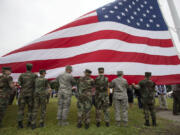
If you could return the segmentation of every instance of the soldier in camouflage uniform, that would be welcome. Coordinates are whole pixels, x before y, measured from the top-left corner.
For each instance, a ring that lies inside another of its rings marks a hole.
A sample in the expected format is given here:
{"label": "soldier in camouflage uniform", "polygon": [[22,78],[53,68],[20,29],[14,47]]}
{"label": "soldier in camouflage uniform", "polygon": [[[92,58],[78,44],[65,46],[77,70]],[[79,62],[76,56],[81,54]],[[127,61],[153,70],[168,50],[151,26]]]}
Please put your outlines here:
{"label": "soldier in camouflage uniform", "polygon": [[108,78],[104,76],[104,68],[100,68],[98,69],[99,75],[95,80],[95,86],[96,90],[95,95],[95,99],[96,115],[96,122],[97,120],[96,126],[99,127],[100,127],[101,117],[101,109],[104,113],[104,119],[106,123],[106,126],[109,127],[109,119],[110,121],[108,109],[109,108],[109,104],[108,87]]}
{"label": "soldier in camouflage uniform", "polygon": [[89,128],[90,118],[90,113],[92,106],[92,89],[94,86],[94,80],[90,77],[91,73],[91,71],[87,69],[86,69],[84,73],[85,73],[85,76],[80,78],[78,81],[78,86],[77,84],[78,90],[78,100],[77,104],[78,112],[78,122],[77,127],[80,128],[82,127],[82,123],[84,119],[85,126],[85,129],[88,129]]}
{"label": "soldier in camouflage uniform", "polygon": [[141,94],[142,96],[141,100],[142,100],[144,112],[145,118],[145,126],[150,126],[149,119],[149,112],[150,112],[152,120],[153,127],[154,126],[156,126],[156,121],[155,104],[155,92],[156,94],[155,87],[155,83],[149,78],[151,78],[151,74],[150,72],[146,72],[145,75],[145,79],[141,81],[140,81],[138,85],[133,84],[134,87],[138,89],[140,89]]}
{"label": "soldier in camouflage uniform", "polygon": [[35,86],[35,80],[37,77],[37,75],[31,72],[32,68],[32,64],[29,63],[27,64],[26,65],[27,72],[24,73],[20,75],[20,76],[18,80],[18,82],[21,87],[20,96],[19,94],[18,109],[18,128],[23,128],[24,111],[26,104],[28,105],[28,120],[27,125],[28,127],[31,126],[32,115],[33,107],[33,97]]}
{"label": "soldier in camouflage uniform", "polygon": [[[121,118],[123,122],[124,127],[125,126],[127,126],[128,120],[128,99],[127,92],[128,84],[127,80],[123,78],[123,72],[121,71],[117,71],[117,75],[118,77],[111,82],[110,87],[113,88],[113,98],[115,113],[115,118],[117,126],[120,126],[121,122]],[[120,117],[122,116],[122,118]],[[122,115],[121,114],[122,112]]]}
{"label": "soldier in camouflage uniform", "polygon": [[38,126],[43,127],[44,127],[44,123],[46,112],[46,106],[47,102],[46,101],[47,99],[48,89],[50,89],[49,83],[47,79],[45,78],[46,72],[46,70],[40,70],[40,77],[37,78],[35,82],[35,86],[34,101],[34,107],[32,117],[32,129],[35,129],[36,127],[36,121],[39,108],[41,110],[40,115],[40,125]]}
{"label": "soldier in camouflage uniform", "polygon": [[4,74],[0,75],[0,128],[2,125],[2,120],[4,116],[6,110],[8,106],[9,101],[9,97],[10,93],[13,88],[13,80],[11,76],[10,77],[11,72],[11,68],[9,67],[3,67],[2,69],[2,73]]}
{"label": "soldier in camouflage uniform", "polygon": [[59,122],[58,123],[59,126],[65,126],[69,124],[67,121],[67,118],[69,111],[71,103],[72,92],[72,88],[76,83],[76,82],[72,75],[71,76],[72,68],[71,66],[66,66],[66,71],[62,74],[59,75],[56,79],[59,84],[58,99],[58,107],[57,118]]}
{"label": "soldier in camouflage uniform", "polygon": [[176,115],[180,114],[180,84],[177,84],[172,86],[173,94],[173,114]]}

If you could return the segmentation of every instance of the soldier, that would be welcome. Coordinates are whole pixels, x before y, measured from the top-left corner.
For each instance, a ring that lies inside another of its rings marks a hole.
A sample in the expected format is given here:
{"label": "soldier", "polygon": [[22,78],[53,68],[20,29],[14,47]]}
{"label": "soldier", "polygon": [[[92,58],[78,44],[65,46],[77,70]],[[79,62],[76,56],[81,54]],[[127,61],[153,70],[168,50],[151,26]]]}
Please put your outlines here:
{"label": "soldier", "polygon": [[10,93],[14,86],[13,85],[13,78],[10,76],[11,72],[11,68],[9,67],[3,67],[2,69],[2,73],[4,74],[0,75],[0,128],[2,125],[2,120],[4,116],[6,110],[8,106]]}
{"label": "soldier", "polygon": [[80,128],[82,127],[82,123],[84,119],[85,126],[85,129],[88,129],[89,128],[90,118],[90,113],[92,106],[92,89],[94,86],[94,81],[90,76],[92,72],[88,69],[87,68],[84,72],[85,76],[80,78],[78,82],[78,100],[77,104],[78,112],[78,122],[77,127]]}
{"label": "soldier", "polygon": [[176,115],[180,114],[180,84],[177,84],[172,86],[173,92],[173,114]]}
{"label": "soldier", "polygon": [[27,127],[31,126],[32,115],[33,107],[33,97],[35,86],[35,80],[37,77],[37,75],[31,72],[32,68],[33,65],[29,63],[27,64],[26,65],[27,72],[24,73],[20,75],[19,80],[18,78],[18,82],[21,87],[20,96],[19,94],[18,109],[18,128],[23,128],[24,111],[26,104],[28,105],[28,118]]}
{"label": "soldier", "polygon": [[96,116],[96,123],[97,121],[96,126],[99,127],[100,127],[101,117],[101,109],[104,113],[104,119],[106,123],[106,126],[109,127],[109,119],[110,121],[108,109],[109,108],[109,104],[108,87],[108,78],[104,76],[104,68],[98,68],[99,75],[95,80],[95,86],[96,90],[95,95],[95,100]]}
{"label": "soldier", "polygon": [[150,126],[149,119],[149,112],[150,112],[152,120],[153,127],[154,126],[158,125],[156,123],[155,103],[155,92],[156,94],[155,88],[155,84],[151,79],[151,72],[146,72],[145,75],[145,79],[141,81],[140,81],[138,85],[133,84],[134,87],[138,89],[140,89],[141,95],[142,95],[141,99],[143,104],[144,113],[145,117],[145,126]]}
{"label": "soldier", "polygon": [[[128,120],[128,99],[127,92],[128,84],[127,80],[123,78],[123,72],[121,71],[117,71],[117,75],[118,77],[111,82],[110,87],[113,88],[114,92],[113,94],[113,98],[115,113],[115,118],[117,126],[120,126],[121,124],[121,118],[123,122],[124,127],[125,126],[127,126]],[[121,114],[122,111],[122,119],[120,115]],[[121,109],[121,113],[120,111]]]}
{"label": "soldier", "polygon": [[36,119],[38,111],[39,107],[41,111],[40,116],[40,122],[39,126],[42,127],[44,127],[44,123],[46,112],[47,97],[48,91],[50,88],[48,81],[45,77],[46,73],[46,70],[40,70],[39,73],[40,73],[40,77],[37,78],[35,82],[35,86],[34,101],[34,107],[32,117],[32,129],[35,129],[36,127]]}
{"label": "soldier", "polygon": [[71,103],[72,92],[72,88],[76,83],[76,82],[72,75],[71,74],[72,70],[72,66],[67,65],[65,69],[65,73],[59,75],[56,79],[59,84],[58,101],[58,107],[57,118],[59,122],[58,123],[59,126],[65,126],[70,124],[67,121],[67,115],[68,117],[69,110]]}

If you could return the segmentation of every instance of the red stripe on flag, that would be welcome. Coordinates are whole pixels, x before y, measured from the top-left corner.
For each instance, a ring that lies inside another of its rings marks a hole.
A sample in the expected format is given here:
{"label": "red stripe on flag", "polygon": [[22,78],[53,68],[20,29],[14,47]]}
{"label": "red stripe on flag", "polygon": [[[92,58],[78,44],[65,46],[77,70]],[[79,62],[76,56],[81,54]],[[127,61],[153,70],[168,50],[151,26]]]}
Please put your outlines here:
{"label": "red stripe on flag", "polygon": [[124,52],[120,52],[108,50],[99,50],[101,51],[97,51],[89,53],[78,55],[70,58],[62,59],[42,60],[29,61],[25,62],[21,62],[6,64],[0,64],[0,68],[4,66],[8,66],[12,67],[13,72],[17,73],[21,72],[25,72],[25,67],[26,63],[31,63],[34,65],[33,70],[34,72],[38,72],[40,68],[41,69],[52,69],[60,67],[63,67],[67,65],[72,65],[84,63],[93,62],[131,62],[148,64],[157,65],[176,65],[180,64],[180,61],[178,57],[176,56],[163,56],[149,55],[140,53]]}
{"label": "red stripe on flag", "polygon": [[46,34],[46,35],[60,30],[72,27],[83,25],[94,23],[98,22],[98,17],[96,16],[89,16],[91,17],[84,18],[74,21],[73,22],[63,26],[57,29]]}
{"label": "red stripe on flag", "polygon": [[56,39],[52,40],[44,41],[45,42],[40,42],[26,46],[11,52],[5,55],[5,56],[19,52],[31,50],[45,49],[60,48],[65,48],[79,46],[84,44],[90,42],[102,39],[115,39],[123,41],[130,43],[140,44],[145,44],[149,46],[166,47],[173,47],[173,44],[171,39],[152,39],[143,37],[139,37],[135,36],[125,33],[117,31],[114,31],[106,30],[104,31],[100,31],[85,35],[73,37]]}

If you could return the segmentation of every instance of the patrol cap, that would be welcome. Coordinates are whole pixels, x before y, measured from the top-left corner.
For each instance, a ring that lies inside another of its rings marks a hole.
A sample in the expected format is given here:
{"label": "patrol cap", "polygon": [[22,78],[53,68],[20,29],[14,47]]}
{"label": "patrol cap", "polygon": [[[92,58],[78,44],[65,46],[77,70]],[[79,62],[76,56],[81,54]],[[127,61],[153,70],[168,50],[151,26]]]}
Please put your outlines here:
{"label": "patrol cap", "polygon": [[8,70],[11,71],[11,67],[2,67],[3,72],[4,70]]}
{"label": "patrol cap", "polygon": [[26,66],[26,68],[32,68],[33,64],[29,63],[27,63]]}
{"label": "patrol cap", "polygon": [[46,73],[46,70],[44,69],[40,69],[42,70],[39,70],[40,75],[41,74]]}
{"label": "patrol cap", "polygon": [[70,65],[68,65],[64,68],[67,70],[72,70],[72,66]]}
{"label": "patrol cap", "polygon": [[117,71],[117,74],[118,76],[121,75],[119,76],[123,75],[123,71]]}
{"label": "patrol cap", "polygon": [[98,70],[99,71],[104,71],[104,68],[103,67],[99,67]]}
{"label": "patrol cap", "polygon": [[83,72],[91,74],[93,72],[91,70],[87,69]]}
{"label": "patrol cap", "polygon": [[150,72],[145,72],[145,76],[148,77],[149,77],[153,74]]}

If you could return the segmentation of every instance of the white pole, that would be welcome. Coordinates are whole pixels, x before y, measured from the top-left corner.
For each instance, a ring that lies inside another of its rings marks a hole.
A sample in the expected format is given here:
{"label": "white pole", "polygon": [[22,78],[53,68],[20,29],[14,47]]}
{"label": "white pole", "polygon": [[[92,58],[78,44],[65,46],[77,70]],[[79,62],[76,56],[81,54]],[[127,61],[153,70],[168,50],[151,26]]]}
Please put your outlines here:
{"label": "white pole", "polygon": [[172,17],[175,25],[175,29],[176,29],[179,41],[180,41],[180,18],[179,17],[174,3],[173,0],[167,0],[169,7],[170,8]]}

